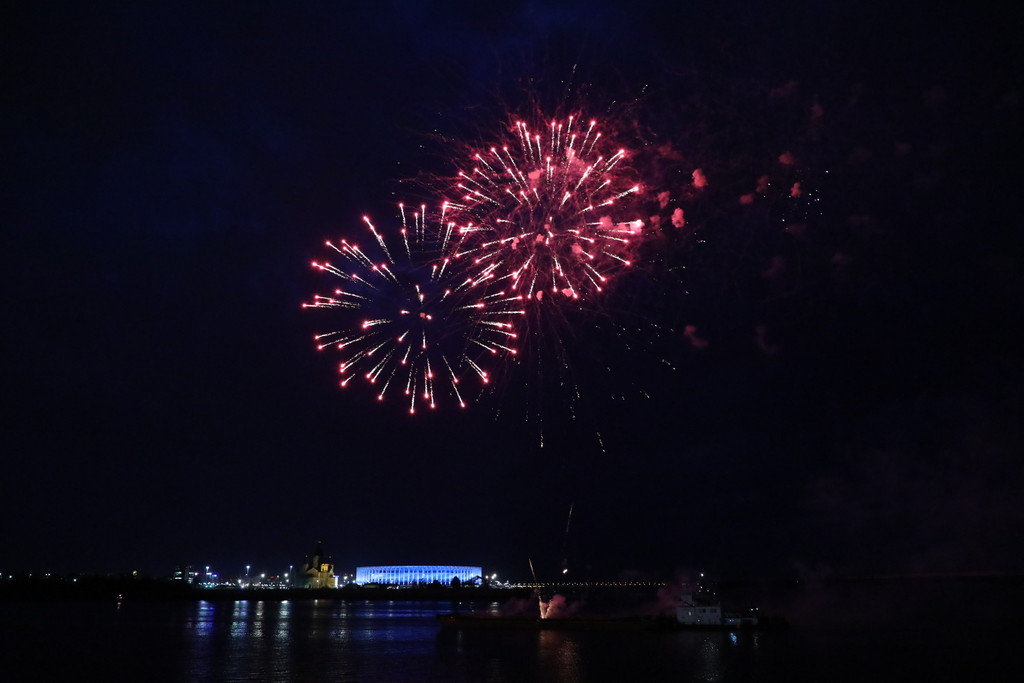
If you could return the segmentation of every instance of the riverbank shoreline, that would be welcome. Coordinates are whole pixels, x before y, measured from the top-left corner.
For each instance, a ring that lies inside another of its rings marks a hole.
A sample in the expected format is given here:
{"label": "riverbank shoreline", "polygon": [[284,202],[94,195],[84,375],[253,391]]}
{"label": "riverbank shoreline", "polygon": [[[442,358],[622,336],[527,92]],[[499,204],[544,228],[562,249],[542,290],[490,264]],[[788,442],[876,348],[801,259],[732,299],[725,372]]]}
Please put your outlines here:
{"label": "riverbank shoreline", "polygon": [[529,597],[531,590],[523,588],[424,586],[400,587],[351,585],[338,588],[275,588],[199,587],[182,582],[142,578],[83,577],[75,579],[15,579],[0,582],[0,601],[101,600],[156,600],[209,601],[258,600],[267,601],[306,600],[374,601],[389,600],[443,601],[499,601]]}

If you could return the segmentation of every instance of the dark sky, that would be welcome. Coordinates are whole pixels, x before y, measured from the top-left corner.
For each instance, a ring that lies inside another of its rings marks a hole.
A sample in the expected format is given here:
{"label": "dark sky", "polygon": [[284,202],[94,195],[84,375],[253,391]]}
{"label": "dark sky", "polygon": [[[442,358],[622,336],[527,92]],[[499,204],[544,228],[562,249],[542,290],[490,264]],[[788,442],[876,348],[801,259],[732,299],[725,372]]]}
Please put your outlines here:
{"label": "dark sky", "polygon": [[[1022,406],[1020,156],[1014,153],[1023,109],[1017,42],[1022,16],[979,9],[894,9],[891,3],[677,3],[509,2],[485,8],[457,2],[329,3],[25,3],[2,21],[4,415],[0,571],[145,571],[164,575],[182,561],[234,573],[247,563],[272,572],[301,561],[321,538],[340,568],[389,563],[474,563],[506,576],[553,575],[565,559],[577,577],[698,569],[739,576],[1023,570]],[[596,310],[568,316],[562,335],[569,371],[539,376],[529,361],[507,366],[501,387],[464,410],[414,417],[356,387],[339,391],[332,368],[309,341],[318,323],[299,307],[322,284],[308,266],[326,238],[355,234],[366,212],[387,223],[399,198],[430,195],[418,178],[452,175],[456,142],[473,143],[533,106],[547,115],[579,108],[606,120],[631,150],[650,216],[685,209],[687,229],[656,245]],[[692,187],[696,167],[707,175],[706,189]],[[773,189],[754,192],[764,174]]]}

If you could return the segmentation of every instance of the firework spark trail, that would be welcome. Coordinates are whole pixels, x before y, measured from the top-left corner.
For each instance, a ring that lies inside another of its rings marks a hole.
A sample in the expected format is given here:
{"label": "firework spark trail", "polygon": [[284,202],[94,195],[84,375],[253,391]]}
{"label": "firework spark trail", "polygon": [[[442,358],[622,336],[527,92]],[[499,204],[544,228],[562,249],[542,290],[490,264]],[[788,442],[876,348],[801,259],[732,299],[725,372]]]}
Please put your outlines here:
{"label": "firework spark trail", "polygon": [[601,134],[596,121],[590,121],[581,136],[577,116],[563,121],[553,120],[536,132],[524,121],[515,121],[510,136],[499,145],[471,154],[472,170],[459,170],[453,191],[459,196],[448,205],[458,232],[457,258],[471,259],[476,266],[490,265],[497,281],[530,301],[543,302],[546,293],[576,299],[601,293],[615,274],[632,263],[642,235],[643,222],[626,200],[641,191],[622,161],[628,157],[625,149],[609,149],[611,142]]}
{"label": "firework spark trail", "polygon": [[338,366],[342,388],[359,376],[378,390],[376,396],[382,402],[391,390],[403,392],[410,414],[423,404],[435,409],[442,394],[448,394],[463,408],[467,403],[460,386],[464,377],[472,375],[485,385],[490,377],[483,358],[517,354],[514,320],[523,313],[521,295],[501,291],[492,266],[480,266],[469,259],[453,260],[451,253],[453,224],[446,219],[447,204],[436,217],[428,218],[425,205],[412,213],[411,222],[404,206],[399,204],[401,250],[392,251],[384,234],[367,216],[362,218],[380,253],[376,260],[352,241],[325,242],[339,262],[313,262],[312,267],[342,282],[330,295],[315,294],[302,308],[334,310],[339,328],[314,335],[318,350],[334,349],[344,354]]}

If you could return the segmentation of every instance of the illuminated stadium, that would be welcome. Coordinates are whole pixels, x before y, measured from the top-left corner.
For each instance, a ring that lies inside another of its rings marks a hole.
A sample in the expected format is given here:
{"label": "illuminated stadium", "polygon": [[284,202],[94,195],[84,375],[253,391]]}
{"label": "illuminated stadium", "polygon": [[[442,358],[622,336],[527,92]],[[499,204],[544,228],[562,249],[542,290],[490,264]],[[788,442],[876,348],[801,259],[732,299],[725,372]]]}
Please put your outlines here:
{"label": "illuminated stadium", "polygon": [[396,566],[380,566],[356,567],[355,583],[361,585],[370,583],[392,585],[411,585],[430,584],[436,581],[445,584],[450,584],[453,578],[458,578],[461,583],[469,582],[482,576],[482,568],[471,566],[427,565],[400,565]]}

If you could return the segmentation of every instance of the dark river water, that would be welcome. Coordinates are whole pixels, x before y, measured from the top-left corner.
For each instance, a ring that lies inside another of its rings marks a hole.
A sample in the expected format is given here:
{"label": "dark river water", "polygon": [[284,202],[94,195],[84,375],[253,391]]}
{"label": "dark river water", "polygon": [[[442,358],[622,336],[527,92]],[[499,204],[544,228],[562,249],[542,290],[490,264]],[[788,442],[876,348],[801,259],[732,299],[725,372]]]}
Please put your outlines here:
{"label": "dark river water", "polygon": [[[224,600],[192,602],[0,601],[0,634],[3,638],[1,680],[12,681],[762,681],[1021,681],[1024,634],[1017,619],[957,612],[951,603],[933,612],[895,614],[887,619],[820,618],[777,631],[695,632],[461,630],[440,628],[436,616],[453,610],[452,602],[297,600]],[[496,609],[496,603],[461,604],[459,609]]]}

